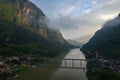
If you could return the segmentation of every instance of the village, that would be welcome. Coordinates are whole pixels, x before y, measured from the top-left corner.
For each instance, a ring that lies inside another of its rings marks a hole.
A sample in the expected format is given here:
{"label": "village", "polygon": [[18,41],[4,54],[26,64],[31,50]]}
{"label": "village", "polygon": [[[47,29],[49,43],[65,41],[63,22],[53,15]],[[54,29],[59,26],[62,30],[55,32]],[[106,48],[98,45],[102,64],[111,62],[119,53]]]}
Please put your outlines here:
{"label": "village", "polygon": [[120,73],[120,58],[118,59],[103,59],[103,58],[98,51],[97,53],[96,51],[96,58],[99,64],[100,62],[101,66],[100,64],[101,68],[108,68],[114,71],[115,72],[116,72]]}
{"label": "village", "polygon": [[0,56],[0,79],[7,80],[13,80],[20,75],[17,75],[21,72],[25,71],[26,70],[30,70],[35,68],[39,66],[41,66],[40,61],[39,61],[35,58],[31,57],[31,55],[26,55],[26,54],[22,56],[10,56],[4,57],[6,56]]}
{"label": "village", "polygon": [[[27,54],[25,54],[21,56],[0,56],[0,79],[7,80],[16,80],[14,79],[18,77],[20,72],[27,71],[31,70],[37,67],[39,67],[43,65],[44,61],[41,60],[37,58]],[[88,62],[91,66],[90,70],[91,70],[92,73],[96,73],[99,72],[104,69],[109,69],[114,72],[120,74],[120,59],[103,59],[100,54],[96,52],[96,58],[89,62],[88,60]]]}
{"label": "village", "polygon": [[94,60],[92,64],[93,64],[92,70],[91,70],[93,73],[101,71],[103,69],[110,69],[114,72],[120,73],[120,59],[115,60],[113,59],[106,60],[104,59],[99,59],[95,61]]}
{"label": "village", "polygon": [[116,80],[120,78],[120,59],[105,59],[98,53],[100,52],[96,52],[96,55],[94,59],[90,61],[87,62],[87,68],[88,72],[87,73],[88,77],[92,80],[97,80],[99,77],[101,80],[105,79],[106,80],[108,78],[112,79],[115,78],[117,78],[113,80]]}

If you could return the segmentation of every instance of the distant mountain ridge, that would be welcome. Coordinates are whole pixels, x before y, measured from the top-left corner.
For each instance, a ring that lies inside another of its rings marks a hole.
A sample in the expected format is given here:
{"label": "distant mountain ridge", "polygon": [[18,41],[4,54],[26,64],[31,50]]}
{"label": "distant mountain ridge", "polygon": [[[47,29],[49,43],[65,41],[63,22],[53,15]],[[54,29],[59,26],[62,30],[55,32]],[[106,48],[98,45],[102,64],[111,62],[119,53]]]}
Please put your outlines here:
{"label": "distant mountain ridge", "polygon": [[80,47],[80,49],[83,45],[84,44],[73,40],[68,39],[67,42],[72,45],[76,47]]}
{"label": "distant mountain ridge", "polygon": [[84,45],[81,49],[86,55],[86,57],[92,58],[95,57],[95,53],[96,51],[104,57],[102,58],[120,58],[120,16],[118,16],[118,17],[114,19],[107,22],[103,27],[104,28],[102,28],[96,32],[94,36],[92,37],[88,43]]}
{"label": "distant mountain ridge", "polygon": [[88,42],[90,39],[92,35],[93,34],[89,35],[85,35],[78,38],[72,39],[78,42],[84,43],[84,44]]}

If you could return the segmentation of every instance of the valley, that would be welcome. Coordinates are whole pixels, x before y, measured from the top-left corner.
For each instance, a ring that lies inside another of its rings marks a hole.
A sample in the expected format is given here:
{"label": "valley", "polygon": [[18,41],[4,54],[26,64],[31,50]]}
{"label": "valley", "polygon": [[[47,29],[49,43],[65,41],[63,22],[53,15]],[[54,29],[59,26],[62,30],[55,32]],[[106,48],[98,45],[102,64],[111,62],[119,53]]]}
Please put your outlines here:
{"label": "valley", "polygon": [[97,1],[99,0],[76,0],[78,1],[72,0],[69,1],[65,0],[50,0],[52,1],[46,0],[0,0],[0,80],[58,80],[120,80],[120,22],[119,6],[120,0],[110,0],[112,1],[103,0]]}

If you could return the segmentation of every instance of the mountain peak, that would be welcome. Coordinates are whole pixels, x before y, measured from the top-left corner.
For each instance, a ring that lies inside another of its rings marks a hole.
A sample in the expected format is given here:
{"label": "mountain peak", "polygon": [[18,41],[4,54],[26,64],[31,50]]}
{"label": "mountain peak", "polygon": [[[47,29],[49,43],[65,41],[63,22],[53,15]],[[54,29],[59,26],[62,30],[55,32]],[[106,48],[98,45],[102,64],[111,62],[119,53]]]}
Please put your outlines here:
{"label": "mountain peak", "polygon": [[120,12],[118,16],[120,17]]}

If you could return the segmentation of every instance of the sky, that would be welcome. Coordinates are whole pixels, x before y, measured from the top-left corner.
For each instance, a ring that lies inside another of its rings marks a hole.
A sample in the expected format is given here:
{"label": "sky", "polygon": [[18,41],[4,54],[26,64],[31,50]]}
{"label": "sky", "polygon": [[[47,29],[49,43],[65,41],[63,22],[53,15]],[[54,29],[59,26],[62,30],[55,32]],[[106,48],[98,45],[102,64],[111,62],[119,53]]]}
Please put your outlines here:
{"label": "sky", "polygon": [[113,18],[117,17],[120,12],[120,0],[29,0],[32,2],[44,12],[46,16],[50,19],[51,23],[55,26],[53,28],[59,29],[62,33],[65,38],[68,39],[73,39],[78,38],[82,36],[89,35],[94,35],[95,32],[101,28],[104,24],[105,23],[109,20],[113,19]]}

